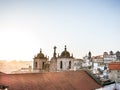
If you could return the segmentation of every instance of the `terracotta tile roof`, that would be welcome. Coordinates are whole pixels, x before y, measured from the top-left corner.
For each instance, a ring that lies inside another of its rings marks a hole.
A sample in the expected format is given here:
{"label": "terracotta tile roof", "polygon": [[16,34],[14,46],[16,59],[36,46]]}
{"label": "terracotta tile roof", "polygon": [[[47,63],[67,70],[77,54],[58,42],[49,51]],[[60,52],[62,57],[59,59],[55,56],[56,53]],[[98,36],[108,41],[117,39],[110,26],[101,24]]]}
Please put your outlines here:
{"label": "terracotta tile roof", "polygon": [[1,75],[0,78],[0,84],[6,85],[9,86],[9,90],[91,90],[97,88],[101,87],[84,71],[71,71],[69,72],[56,72],[42,73],[38,73],[22,74],[11,74]]}
{"label": "terracotta tile roof", "polygon": [[120,70],[120,62],[111,62],[113,63],[109,63],[108,66],[109,70]]}

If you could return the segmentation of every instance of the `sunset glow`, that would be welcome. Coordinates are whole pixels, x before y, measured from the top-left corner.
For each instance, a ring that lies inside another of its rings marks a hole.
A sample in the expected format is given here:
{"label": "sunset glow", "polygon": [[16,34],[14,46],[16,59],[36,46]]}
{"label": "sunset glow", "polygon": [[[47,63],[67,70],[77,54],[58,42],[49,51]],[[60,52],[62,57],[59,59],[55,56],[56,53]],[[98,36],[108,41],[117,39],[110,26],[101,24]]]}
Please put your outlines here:
{"label": "sunset glow", "polygon": [[90,51],[92,52],[92,55],[96,55],[103,54],[104,51],[108,51],[108,53],[111,49],[114,53],[115,52],[120,49],[120,41],[119,43],[120,37],[120,2],[117,0],[86,0],[82,0],[78,1],[78,0],[73,1],[65,0],[67,1],[61,0],[63,1],[51,0],[52,1],[47,0],[43,1],[44,0],[24,0],[17,0],[11,1],[7,0],[4,0],[0,1],[0,60],[32,60],[35,54],[39,52],[40,48],[42,48],[43,53],[51,57],[53,53],[53,47],[57,45],[57,53],[61,53],[64,49],[64,45],[67,45],[67,49],[77,58],[81,58],[85,55]]}

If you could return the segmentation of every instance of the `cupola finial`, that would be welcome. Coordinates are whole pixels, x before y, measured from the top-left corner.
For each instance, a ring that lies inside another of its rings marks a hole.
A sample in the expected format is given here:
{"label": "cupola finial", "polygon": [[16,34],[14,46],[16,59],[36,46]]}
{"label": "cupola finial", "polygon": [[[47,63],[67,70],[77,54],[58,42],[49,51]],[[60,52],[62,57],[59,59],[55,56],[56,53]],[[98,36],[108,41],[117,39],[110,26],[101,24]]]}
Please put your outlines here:
{"label": "cupola finial", "polygon": [[65,52],[67,49],[65,44],[65,46]]}

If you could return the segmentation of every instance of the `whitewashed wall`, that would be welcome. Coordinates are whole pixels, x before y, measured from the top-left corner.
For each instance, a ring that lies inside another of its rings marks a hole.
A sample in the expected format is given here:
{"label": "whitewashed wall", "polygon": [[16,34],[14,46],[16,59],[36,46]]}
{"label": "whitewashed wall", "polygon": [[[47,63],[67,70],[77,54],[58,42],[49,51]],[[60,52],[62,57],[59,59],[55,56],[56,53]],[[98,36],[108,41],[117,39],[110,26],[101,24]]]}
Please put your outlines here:
{"label": "whitewashed wall", "polygon": [[[69,70],[69,65],[69,61],[71,61],[71,69],[70,70],[73,70],[74,68],[74,59],[68,58],[58,58],[57,61],[57,69],[58,71]],[[60,67],[60,63],[62,60],[62,70]]]}

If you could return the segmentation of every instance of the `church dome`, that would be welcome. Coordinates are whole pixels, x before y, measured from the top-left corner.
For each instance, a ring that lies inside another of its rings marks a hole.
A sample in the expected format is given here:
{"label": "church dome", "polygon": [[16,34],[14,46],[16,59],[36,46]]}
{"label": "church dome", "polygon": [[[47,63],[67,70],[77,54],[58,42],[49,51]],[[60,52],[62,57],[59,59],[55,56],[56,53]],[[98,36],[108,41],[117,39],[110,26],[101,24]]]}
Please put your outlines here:
{"label": "church dome", "polygon": [[61,53],[61,57],[70,57],[70,53],[68,51],[64,51]]}
{"label": "church dome", "polygon": [[70,58],[70,53],[67,51],[66,46],[65,44],[65,50],[61,53],[60,57]]}
{"label": "church dome", "polygon": [[45,58],[43,52],[42,54],[42,50],[40,48],[40,53],[38,53],[36,58],[41,59],[41,58]]}

